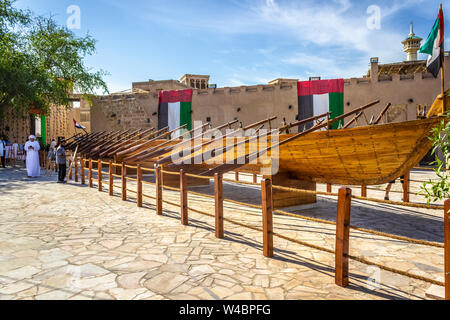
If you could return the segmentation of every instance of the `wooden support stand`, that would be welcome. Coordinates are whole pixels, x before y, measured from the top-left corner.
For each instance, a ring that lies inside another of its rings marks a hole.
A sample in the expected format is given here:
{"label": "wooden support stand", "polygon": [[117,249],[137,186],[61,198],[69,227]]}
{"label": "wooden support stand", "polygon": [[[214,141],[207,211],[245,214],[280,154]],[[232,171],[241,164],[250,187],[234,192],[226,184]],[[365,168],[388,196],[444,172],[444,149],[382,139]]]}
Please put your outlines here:
{"label": "wooden support stand", "polygon": [[327,183],[327,192],[330,193],[332,192],[332,185]]}
{"label": "wooden support stand", "polygon": [[157,215],[161,215],[163,214],[162,207],[162,182],[161,167],[157,165],[155,165],[155,170],[156,190],[156,211]]}
{"label": "wooden support stand", "polygon": [[239,181],[239,173],[237,170],[235,173],[235,180],[238,181]]}
{"label": "wooden support stand", "polygon": [[89,187],[92,188],[93,188],[92,170],[92,159],[89,159]]}
{"label": "wooden support stand", "polygon": [[126,171],[127,169],[124,162],[122,162],[121,171],[122,189],[122,200],[125,201],[126,201],[127,195],[127,188]]}
{"label": "wooden support stand", "polygon": [[113,171],[113,167],[112,160],[110,160],[109,163],[109,195],[112,196],[113,196],[113,186],[114,182]]}
{"label": "wooden support stand", "polygon": [[140,164],[138,164],[137,167],[137,205],[138,207],[142,207],[142,202],[143,198],[142,193],[142,169]]}
{"label": "wooden support stand", "polygon": [[410,193],[409,195],[410,187],[410,173],[409,171],[404,175],[403,188],[403,202],[407,203],[410,202]]}
{"label": "wooden support stand", "polygon": [[367,197],[367,186],[361,186],[361,197]]}
{"label": "wooden support stand", "polygon": [[83,158],[81,158],[81,167],[80,171],[81,175],[81,184],[84,185],[85,183],[85,159]]}
{"label": "wooden support stand", "polygon": [[253,174],[253,183],[257,183],[257,174]]}
{"label": "wooden support stand", "polygon": [[336,235],[335,258],[335,283],[342,287],[348,286],[349,280],[348,276],[349,274],[348,269],[349,261],[348,263],[349,245],[350,223],[351,201],[351,189],[343,187],[339,189],[338,196],[336,227]]}
{"label": "wooden support stand", "polygon": [[223,178],[222,174],[216,173],[214,178],[215,208],[215,234],[217,238],[224,238],[224,232],[223,209]]}
{"label": "wooden support stand", "polygon": [[68,160],[69,166],[68,176],[67,178],[68,182],[70,180],[72,180],[72,167],[71,163],[72,165],[72,160],[70,159]]}
{"label": "wooden support stand", "polygon": [[450,199],[447,199],[444,204],[444,254],[445,264],[444,268],[445,276],[445,300],[450,300]]}
{"label": "wooden support stand", "polygon": [[265,257],[273,257],[273,228],[272,205],[272,188],[270,179],[263,179],[261,182],[262,209],[263,221],[263,253]]}
{"label": "wooden support stand", "polygon": [[[307,192],[287,191],[281,190],[274,188],[272,192],[273,208],[278,209],[289,207],[311,204],[316,202],[316,194]],[[271,178],[273,186],[280,186],[298,189],[316,191],[316,183],[314,182],[301,180],[286,173],[279,173],[273,176],[264,176],[263,179],[267,178]]]}
{"label": "wooden support stand", "polygon": [[184,170],[180,170],[180,192],[181,222],[184,225],[188,225],[188,199],[187,190],[188,192],[186,177]]}
{"label": "wooden support stand", "polygon": [[98,159],[98,191],[102,192],[102,160],[100,159]]}

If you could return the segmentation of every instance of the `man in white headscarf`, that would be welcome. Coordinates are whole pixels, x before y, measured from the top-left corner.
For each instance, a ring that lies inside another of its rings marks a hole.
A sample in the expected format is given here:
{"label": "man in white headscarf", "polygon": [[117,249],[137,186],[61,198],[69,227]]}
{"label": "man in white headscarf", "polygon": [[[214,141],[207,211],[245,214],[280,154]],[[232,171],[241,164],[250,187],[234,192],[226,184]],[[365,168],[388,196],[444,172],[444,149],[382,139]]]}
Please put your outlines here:
{"label": "man in white headscarf", "polygon": [[39,154],[40,146],[38,142],[37,143],[36,138],[34,135],[30,135],[28,140],[25,144],[24,148],[26,152],[26,164],[28,175],[28,177],[39,177],[40,175],[40,167]]}

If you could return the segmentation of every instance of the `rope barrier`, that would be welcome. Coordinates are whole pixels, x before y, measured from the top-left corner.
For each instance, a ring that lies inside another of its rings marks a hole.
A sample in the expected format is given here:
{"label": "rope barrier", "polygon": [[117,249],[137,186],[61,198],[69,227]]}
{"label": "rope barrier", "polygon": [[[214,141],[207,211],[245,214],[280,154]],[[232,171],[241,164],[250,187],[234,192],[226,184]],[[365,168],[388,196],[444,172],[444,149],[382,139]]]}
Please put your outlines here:
{"label": "rope barrier", "polygon": [[127,180],[136,181],[137,181],[137,179],[129,177],[126,177]]}
{"label": "rope barrier", "polygon": [[138,194],[137,193],[137,192],[133,190],[129,189],[125,189],[128,191],[132,193]]}
{"label": "rope barrier", "polygon": [[135,169],[137,169],[137,166],[125,165],[126,168]]}
{"label": "rope barrier", "polygon": [[101,171],[102,174],[109,175],[109,172]]}
{"label": "rope barrier", "polygon": [[214,179],[214,177],[206,176],[201,176],[193,174],[185,173],[186,176],[189,177],[201,179],[205,180],[209,180]]}
{"label": "rope barrier", "polygon": [[92,172],[98,172],[98,170],[96,169],[91,169]]}
{"label": "rope barrier", "polygon": [[165,189],[171,190],[174,191],[180,191],[180,189],[178,188],[176,188],[168,186],[163,185],[162,187]]}
{"label": "rope barrier", "polygon": [[446,287],[444,282],[425,277],[414,274],[404,271],[392,268],[382,265],[378,263],[367,260],[365,258],[349,255],[345,255],[349,258],[364,264],[376,266],[381,269],[387,271],[405,276],[419,280],[433,284]]}
{"label": "rope barrier", "polygon": [[260,184],[256,183],[243,181],[239,180],[240,181],[229,179],[223,179],[223,181],[228,182],[239,184],[248,185],[260,186]]}
{"label": "rope barrier", "polygon": [[113,184],[113,187],[120,188],[122,188],[122,186],[117,185]]}
{"label": "rope barrier", "polygon": [[144,184],[151,185],[156,185],[156,183],[153,183],[141,180],[143,181],[140,181]]}
{"label": "rope barrier", "polygon": [[141,167],[141,170],[144,171],[151,172],[155,172],[155,170],[154,169],[146,168]]}
{"label": "rope barrier", "polygon": [[113,161],[112,166],[117,167],[121,167],[121,164],[115,163]]}
{"label": "rope barrier", "polygon": [[148,198],[157,200],[156,199],[156,197],[151,196],[144,193],[142,193],[142,196]]}
{"label": "rope barrier", "polygon": [[118,178],[122,178],[122,176],[121,175],[113,174],[112,175],[112,176]]}
{"label": "rope barrier", "polygon": [[[374,202],[391,204],[396,205],[410,207],[430,209],[439,210],[443,210],[444,206],[442,205],[429,205],[416,203],[387,200],[378,199],[374,198],[364,197],[353,195],[352,194],[352,198],[360,200],[370,201]],[[286,191],[302,193],[307,193],[319,195],[338,196],[338,193],[333,193],[309,190],[293,188],[273,185],[271,189],[276,189]]]}
{"label": "rope barrier", "polygon": [[161,170],[161,173],[166,173],[166,174],[179,176],[181,174],[178,172],[167,171]]}
{"label": "rope barrier", "polygon": [[[390,234],[379,231],[358,227],[354,226],[350,226],[350,229],[358,231],[385,237],[412,243],[436,247],[440,248],[444,248],[444,245],[440,243],[423,240],[420,240],[407,237]],[[331,221],[318,218],[309,217],[297,214],[290,213],[282,210],[274,210],[273,212],[277,213],[281,215],[293,217],[320,223],[332,225],[336,225],[335,221]]]}

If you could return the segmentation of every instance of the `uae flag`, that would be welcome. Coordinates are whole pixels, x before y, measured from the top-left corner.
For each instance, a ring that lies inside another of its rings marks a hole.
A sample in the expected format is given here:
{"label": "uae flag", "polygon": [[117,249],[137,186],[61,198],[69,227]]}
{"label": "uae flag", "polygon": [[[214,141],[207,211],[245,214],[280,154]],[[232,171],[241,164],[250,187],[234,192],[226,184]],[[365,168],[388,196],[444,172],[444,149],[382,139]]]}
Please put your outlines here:
{"label": "uae flag", "polygon": [[81,129],[85,130],[87,128],[83,126],[74,119],[73,120],[75,128]]}
{"label": "uae flag", "polygon": [[[344,79],[333,79],[331,80],[324,80],[302,81],[298,82],[298,121],[302,120],[328,112],[331,112],[330,118],[334,118],[343,114],[344,112]],[[299,132],[305,129],[310,129],[313,125],[313,121],[305,125],[299,126]],[[341,123],[337,122],[332,125],[332,129],[337,129]],[[343,126],[343,119],[341,122]]]}
{"label": "uae flag", "polygon": [[420,53],[424,53],[430,55],[427,61],[427,70],[436,78],[441,67],[441,55],[444,50],[444,17],[442,7],[439,11],[438,17],[426,41],[419,51]]}
{"label": "uae flag", "polygon": [[[160,91],[159,94],[158,119],[158,128],[161,129],[168,126],[169,130],[173,130],[180,126],[187,124],[187,130],[192,130],[191,115],[192,99],[193,89],[188,89],[186,90]],[[175,135],[178,136],[179,132]]]}

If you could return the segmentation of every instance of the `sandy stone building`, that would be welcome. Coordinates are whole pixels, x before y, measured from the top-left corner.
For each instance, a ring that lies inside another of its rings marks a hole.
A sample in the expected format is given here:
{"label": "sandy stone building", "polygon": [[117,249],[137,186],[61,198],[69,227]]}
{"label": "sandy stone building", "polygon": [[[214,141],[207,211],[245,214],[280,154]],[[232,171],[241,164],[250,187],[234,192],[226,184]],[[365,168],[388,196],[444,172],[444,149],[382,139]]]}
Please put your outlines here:
{"label": "sandy stone building", "polygon": [[[236,119],[242,121],[244,125],[272,116],[278,117],[273,125],[281,125],[284,118],[289,122],[295,122],[298,113],[297,84],[298,79],[276,79],[268,83],[250,86],[228,87],[219,88],[209,84],[210,76],[186,74],[179,81],[171,80],[136,82],[132,84],[132,89],[127,92],[96,97],[91,108],[91,126],[93,131],[127,129],[131,127],[139,128],[158,127],[158,92],[162,90],[171,90],[193,88],[192,121],[211,121],[213,126]],[[415,35],[411,26],[411,32],[402,43],[407,58],[403,62],[380,64],[378,58],[371,58],[368,73],[362,77],[345,79],[344,100],[345,112],[349,111],[374,100],[380,99],[380,103],[366,112],[365,116],[369,122],[372,114],[376,117],[389,101],[392,105],[384,120],[388,122],[411,120],[416,119],[418,106],[430,106],[440,91],[440,77],[434,78],[426,69],[426,61],[417,59],[417,53],[422,39]],[[450,61],[449,52],[445,53],[445,78],[450,80]],[[446,82],[446,90],[450,87]]]}

